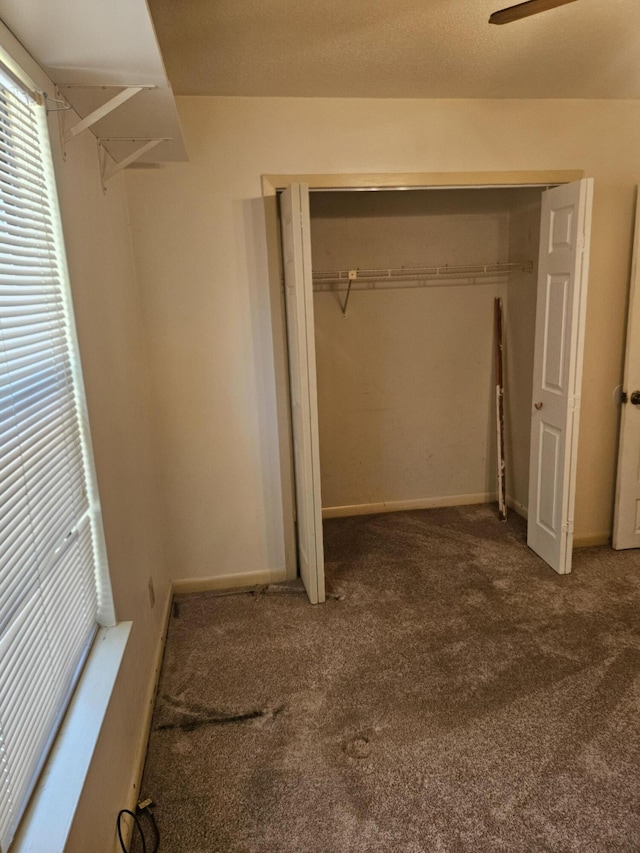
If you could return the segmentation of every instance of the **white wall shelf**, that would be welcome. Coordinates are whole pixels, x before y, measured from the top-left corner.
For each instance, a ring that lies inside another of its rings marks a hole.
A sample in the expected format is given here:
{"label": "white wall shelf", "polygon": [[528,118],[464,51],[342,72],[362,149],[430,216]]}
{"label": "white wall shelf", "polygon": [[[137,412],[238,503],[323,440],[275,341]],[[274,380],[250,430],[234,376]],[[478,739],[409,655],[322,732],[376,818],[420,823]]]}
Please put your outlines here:
{"label": "white wall shelf", "polygon": [[72,154],[75,137],[87,128],[97,137],[113,162],[103,172],[104,179],[132,164],[157,164],[188,159],[174,98],[166,73],[147,4],[142,0],[53,0],[44,4],[39,0],[0,0],[0,15],[5,23],[56,85],[57,92],[46,92],[52,99],[60,98],[70,105],[80,121],[69,111],[59,110],[62,134],[67,154]]}

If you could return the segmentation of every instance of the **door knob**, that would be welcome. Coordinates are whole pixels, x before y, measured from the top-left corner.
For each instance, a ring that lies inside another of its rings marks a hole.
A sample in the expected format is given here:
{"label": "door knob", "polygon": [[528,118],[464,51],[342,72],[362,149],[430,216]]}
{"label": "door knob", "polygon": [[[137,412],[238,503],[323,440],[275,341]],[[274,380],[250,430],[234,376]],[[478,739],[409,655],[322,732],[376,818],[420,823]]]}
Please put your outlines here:
{"label": "door knob", "polygon": [[630,401],[633,405],[640,406],[640,391],[636,390],[636,391],[632,392],[630,396]]}

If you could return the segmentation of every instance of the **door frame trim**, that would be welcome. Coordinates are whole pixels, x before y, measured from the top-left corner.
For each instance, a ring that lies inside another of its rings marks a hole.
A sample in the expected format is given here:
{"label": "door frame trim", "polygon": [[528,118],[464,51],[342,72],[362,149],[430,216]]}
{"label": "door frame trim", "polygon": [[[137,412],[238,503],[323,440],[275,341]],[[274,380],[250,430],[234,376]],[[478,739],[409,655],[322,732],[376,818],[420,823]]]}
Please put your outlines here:
{"label": "door frame trim", "polygon": [[371,190],[401,190],[448,188],[462,189],[544,187],[574,182],[588,176],[583,169],[571,170],[464,172],[301,174],[265,174],[261,176],[266,232],[267,261],[272,322],[276,392],[276,408],[282,491],[282,511],[286,573],[287,579],[295,579],[297,575],[297,550],[295,524],[295,504],[287,339],[278,193],[293,183],[305,183],[312,190],[364,191]]}
{"label": "door frame trim", "polygon": [[[632,334],[632,324],[635,328],[635,316],[636,303],[640,303],[640,183],[636,188],[630,281],[628,294],[625,335],[625,343],[621,390],[625,389],[630,395],[632,391],[631,375],[632,371],[631,360],[632,350],[635,346]],[[620,405],[620,420],[618,432],[618,450],[614,496],[613,523],[611,545],[614,550],[625,550],[636,546],[623,544],[627,542],[628,530],[624,530],[625,514],[623,507],[623,490],[624,464],[623,453],[627,430],[630,429],[629,420],[630,403]]]}

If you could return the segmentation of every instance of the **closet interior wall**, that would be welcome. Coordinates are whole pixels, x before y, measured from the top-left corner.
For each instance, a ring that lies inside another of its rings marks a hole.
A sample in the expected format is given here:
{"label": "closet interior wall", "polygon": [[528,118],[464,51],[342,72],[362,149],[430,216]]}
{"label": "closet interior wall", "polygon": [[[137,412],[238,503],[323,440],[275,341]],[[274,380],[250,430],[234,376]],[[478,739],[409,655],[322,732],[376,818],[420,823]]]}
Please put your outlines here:
{"label": "closet interior wall", "polygon": [[[324,515],[346,515],[403,508],[485,502],[495,499],[496,438],[493,363],[493,298],[502,297],[505,317],[505,366],[510,395],[506,404],[508,492],[517,506],[527,506],[530,415],[535,316],[536,274],[519,271],[470,281],[439,281],[426,286],[352,291],[345,317],[341,311],[345,290],[314,292],[322,499]],[[537,261],[540,189],[453,189],[373,192],[320,192],[310,194],[313,274],[327,271],[473,265]]]}

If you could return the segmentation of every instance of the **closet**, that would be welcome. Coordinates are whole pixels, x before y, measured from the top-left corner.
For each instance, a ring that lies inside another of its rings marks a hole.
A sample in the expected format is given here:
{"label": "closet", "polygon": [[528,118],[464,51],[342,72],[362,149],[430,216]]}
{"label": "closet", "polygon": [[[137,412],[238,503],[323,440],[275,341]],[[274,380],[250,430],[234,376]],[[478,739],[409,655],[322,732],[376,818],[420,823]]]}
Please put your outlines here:
{"label": "closet", "polygon": [[541,188],[514,189],[457,189],[367,192],[313,192],[310,201],[322,507],[324,517],[403,509],[489,502],[496,498],[496,434],[493,338],[494,298],[501,297],[504,322],[505,404],[505,449],[509,504],[521,511],[527,502]]}
{"label": "closet", "polygon": [[493,501],[496,489],[496,396],[493,363],[493,305],[500,298],[505,331],[505,446],[508,504],[528,518],[528,545],[559,573],[570,572],[573,537],[573,514],[593,181],[580,179],[555,186],[461,186],[367,191],[309,190],[308,184],[293,182],[279,196],[290,387],[292,457],[295,481],[297,551],[299,571],[312,603],[324,601],[322,517]]}

